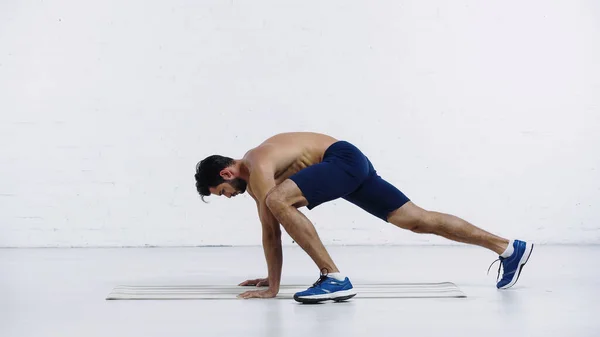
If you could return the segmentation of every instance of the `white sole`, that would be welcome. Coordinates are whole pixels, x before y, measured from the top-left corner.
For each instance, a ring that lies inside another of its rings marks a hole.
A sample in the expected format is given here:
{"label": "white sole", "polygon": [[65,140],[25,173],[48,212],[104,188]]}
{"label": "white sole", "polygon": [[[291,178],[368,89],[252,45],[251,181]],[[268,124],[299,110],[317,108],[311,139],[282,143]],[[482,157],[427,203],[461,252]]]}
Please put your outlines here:
{"label": "white sole", "polygon": [[350,290],[339,291],[332,293],[315,295],[303,296],[298,296],[297,298],[301,300],[335,300],[339,298],[356,295],[358,293],[353,289],[348,289]]}
{"label": "white sole", "polygon": [[506,289],[512,287],[517,281],[519,277],[523,267],[528,261],[529,258],[532,252],[534,244],[530,243],[526,243],[526,249],[524,253],[519,262],[517,269],[514,274],[512,280],[506,285],[499,288],[502,289]]}

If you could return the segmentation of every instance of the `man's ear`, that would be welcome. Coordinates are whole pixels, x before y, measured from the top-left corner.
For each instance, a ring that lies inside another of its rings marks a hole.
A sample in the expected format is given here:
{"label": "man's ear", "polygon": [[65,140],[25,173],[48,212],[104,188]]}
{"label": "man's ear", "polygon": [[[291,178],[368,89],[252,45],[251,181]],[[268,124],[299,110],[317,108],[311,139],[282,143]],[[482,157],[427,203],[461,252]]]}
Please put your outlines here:
{"label": "man's ear", "polygon": [[232,180],[235,176],[232,171],[228,168],[226,168],[220,171],[220,175],[223,179],[228,180]]}

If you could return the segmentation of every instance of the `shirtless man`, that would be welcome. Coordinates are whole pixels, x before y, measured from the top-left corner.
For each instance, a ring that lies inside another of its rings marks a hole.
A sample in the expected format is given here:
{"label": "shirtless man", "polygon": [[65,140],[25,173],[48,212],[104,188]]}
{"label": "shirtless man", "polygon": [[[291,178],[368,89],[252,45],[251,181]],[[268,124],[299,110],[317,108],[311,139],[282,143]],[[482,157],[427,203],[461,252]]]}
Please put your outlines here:
{"label": "shirtless man", "polygon": [[299,302],[312,303],[329,300],[340,301],[353,297],[356,293],[349,279],[340,272],[321,241],[312,223],[298,208],[305,206],[310,210],[323,203],[339,198],[345,199],[384,221],[413,232],[435,234],[454,241],[481,246],[497,253],[504,273],[496,286],[500,289],[509,288],[515,284],[523,267],[531,254],[533,244],[517,240],[508,240],[485,231],[455,216],[422,209],[409,200],[403,193],[380,177],[369,160],[357,147],[346,141],[339,141],[331,136],[315,133],[300,132],[275,135],[249,151],[240,160],[216,155],[209,156],[197,164],[195,177],[197,190],[203,199],[211,194],[231,198],[247,190],[256,202],[259,218],[262,225],[262,241],[268,268],[268,277],[264,279],[249,280],[239,284],[246,286],[269,286],[263,290],[246,291],[238,296],[244,298],[273,298],[279,293],[282,266],[281,225],[295,242],[310,256],[321,272],[321,276],[315,284],[306,290],[295,294],[294,299]]}

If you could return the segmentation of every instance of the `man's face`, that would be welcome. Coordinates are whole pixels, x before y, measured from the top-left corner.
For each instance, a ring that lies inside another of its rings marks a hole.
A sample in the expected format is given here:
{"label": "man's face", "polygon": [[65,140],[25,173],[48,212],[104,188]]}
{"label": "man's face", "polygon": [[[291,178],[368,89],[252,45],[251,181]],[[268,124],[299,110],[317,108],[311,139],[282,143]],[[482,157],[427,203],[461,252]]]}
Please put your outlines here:
{"label": "man's face", "polygon": [[222,183],[215,187],[210,188],[211,193],[215,195],[221,196],[222,195],[230,198],[237,195],[245,192],[247,184],[245,181],[239,178],[235,178]]}

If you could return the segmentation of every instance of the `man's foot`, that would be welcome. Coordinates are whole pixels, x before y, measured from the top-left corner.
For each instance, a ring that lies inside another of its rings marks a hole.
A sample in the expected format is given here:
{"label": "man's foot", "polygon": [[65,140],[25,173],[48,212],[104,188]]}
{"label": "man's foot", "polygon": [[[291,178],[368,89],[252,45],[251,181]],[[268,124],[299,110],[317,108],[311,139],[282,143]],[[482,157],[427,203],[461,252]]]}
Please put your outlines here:
{"label": "man's foot", "polygon": [[320,278],[311,287],[304,291],[296,293],[294,296],[295,301],[308,304],[313,304],[329,300],[332,300],[336,302],[347,300],[355,296],[356,292],[347,276],[342,282],[326,275],[328,274],[321,274]]}
{"label": "man's foot", "polygon": [[[498,278],[500,274],[500,267],[503,269],[503,274],[501,279],[496,285],[498,289],[506,289],[512,287],[517,281],[524,266],[527,262],[532,252],[534,244],[522,241],[515,240],[513,244],[514,251],[510,256],[505,258],[501,256],[499,257],[500,265],[498,271]],[[499,261],[497,260],[493,262]]]}

